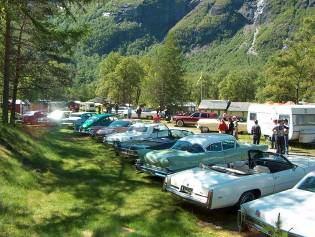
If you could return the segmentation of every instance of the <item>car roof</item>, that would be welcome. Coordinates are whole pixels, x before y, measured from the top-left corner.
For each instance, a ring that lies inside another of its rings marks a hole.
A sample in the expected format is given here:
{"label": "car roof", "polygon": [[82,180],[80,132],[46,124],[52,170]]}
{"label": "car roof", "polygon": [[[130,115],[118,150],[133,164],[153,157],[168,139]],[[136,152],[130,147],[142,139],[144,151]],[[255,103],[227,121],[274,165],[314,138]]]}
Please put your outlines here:
{"label": "car roof", "polygon": [[208,133],[204,134],[200,134],[190,135],[180,139],[180,141],[187,141],[196,144],[198,144],[204,147],[208,146],[210,144],[227,140],[235,140],[235,139],[232,135],[216,133]]}
{"label": "car roof", "polygon": [[106,117],[117,116],[115,114],[105,113],[101,114],[97,114],[93,116],[96,117],[100,117],[98,118],[102,117]]}

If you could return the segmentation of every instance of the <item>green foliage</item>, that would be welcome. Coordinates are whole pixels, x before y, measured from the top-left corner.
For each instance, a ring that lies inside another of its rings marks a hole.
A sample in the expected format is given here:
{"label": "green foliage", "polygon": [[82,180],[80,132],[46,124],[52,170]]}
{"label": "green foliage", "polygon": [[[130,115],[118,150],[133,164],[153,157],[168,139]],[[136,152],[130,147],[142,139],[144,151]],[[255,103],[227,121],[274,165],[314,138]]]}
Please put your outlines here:
{"label": "green foliage", "polygon": [[184,71],[183,70],[183,57],[181,51],[178,47],[175,41],[172,37],[169,37],[164,44],[156,48],[152,55],[147,60],[147,66],[145,67],[146,73],[146,77],[143,83],[142,97],[141,101],[153,106],[159,106],[163,107],[167,105],[173,105],[181,103],[184,101],[185,92],[186,86],[185,81],[183,78]]}
{"label": "green foliage", "polygon": [[255,97],[256,92],[256,88],[255,81],[257,77],[257,73],[254,71],[250,70],[246,70],[230,72],[219,84],[220,98],[222,99],[234,101],[239,101],[243,102],[252,101]]}
{"label": "green foliage", "polygon": [[128,56],[130,57],[124,57],[117,53],[111,53],[108,57],[101,62],[100,67],[99,81],[97,85],[97,95],[101,96],[105,98],[109,98],[113,101],[120,103],[133,103],[138,104],[139,97],[141,92],[140,88],[140,84],[144,76],[144,72],[142,66],[138,62],[136,57]]}
{"label": "green foliage", "polygon": [[266,86],[258,96],[263,100],[270,99],[270,100],[279,102],[286,101],[293,101],[298,102],[302,99],[303,100],[308,101],[314,97],[315,73],[314,75],[315,55],[315,29],[314,25],[315,20],[311,18],[306,18],[304,26],[297,35],[294,42],[288,42],[288,45],[277,55],[271,59],[267,65],[267,68],[265,72]]}

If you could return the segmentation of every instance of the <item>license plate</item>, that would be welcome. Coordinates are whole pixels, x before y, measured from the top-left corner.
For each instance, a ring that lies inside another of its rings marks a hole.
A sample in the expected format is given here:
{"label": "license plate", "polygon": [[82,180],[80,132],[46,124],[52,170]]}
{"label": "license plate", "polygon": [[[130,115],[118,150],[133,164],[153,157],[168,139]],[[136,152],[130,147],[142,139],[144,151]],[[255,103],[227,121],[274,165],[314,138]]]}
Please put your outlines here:
{"label": "license plate", "polygon": [[193,189],[186,186],[183,186],[182,184],[181,189],[180,191],[187,194],[191,195],[191,194],[193,190]]}

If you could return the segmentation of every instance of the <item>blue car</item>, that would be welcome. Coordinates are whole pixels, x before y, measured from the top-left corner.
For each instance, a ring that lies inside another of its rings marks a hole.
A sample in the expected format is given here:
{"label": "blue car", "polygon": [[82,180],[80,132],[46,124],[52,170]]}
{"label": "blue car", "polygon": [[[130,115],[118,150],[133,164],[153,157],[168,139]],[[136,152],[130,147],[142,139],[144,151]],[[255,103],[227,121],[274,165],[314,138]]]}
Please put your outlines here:
{"label": "blue car", "polygon": [[113,121],[117,119],[115,114],[103,113],[105,114],[99,114],[95,115],[88,119],[80,126],[79,131],[81,133],[86,134],[90,134],[90,130],[104,127],[109,126]]}

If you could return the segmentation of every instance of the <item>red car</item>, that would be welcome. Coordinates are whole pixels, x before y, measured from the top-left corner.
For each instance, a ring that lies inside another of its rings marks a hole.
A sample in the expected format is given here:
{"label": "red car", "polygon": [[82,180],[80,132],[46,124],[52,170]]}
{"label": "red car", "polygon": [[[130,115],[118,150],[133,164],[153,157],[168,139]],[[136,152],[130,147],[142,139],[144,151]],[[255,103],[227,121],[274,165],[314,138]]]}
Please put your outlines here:
{"label": "red car", "polygon": [[196,125],[199,119],[206,119],[213,118],[217,118],[217,114],[213,112],[194,112],[193,114],[189,115],[181,115],[173,116],[173,122],[175,122],[177,126],[181,127],[187,125]]}
{"label": "red car", "polygon": [[25,124],[32,124],[30,125],[38,124],[38,121],[39,119],[47,117],[47,114],[45,112],[41,111],[29,111],[24,114],[23,113],[22,119],[22,123]]}

